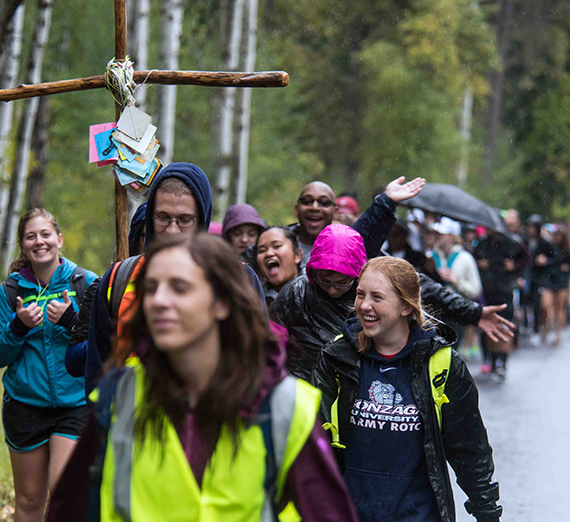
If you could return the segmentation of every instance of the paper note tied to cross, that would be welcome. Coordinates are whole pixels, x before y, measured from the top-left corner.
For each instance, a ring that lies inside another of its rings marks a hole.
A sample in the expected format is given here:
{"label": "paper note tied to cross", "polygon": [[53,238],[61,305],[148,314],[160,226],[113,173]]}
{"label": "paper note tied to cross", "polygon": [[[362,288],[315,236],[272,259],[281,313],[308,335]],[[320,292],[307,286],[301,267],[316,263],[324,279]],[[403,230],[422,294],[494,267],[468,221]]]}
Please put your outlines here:
{"label": "paper note tied to cross", "polygon": [[89,131],[89,161],[90,163],[99,161],[100,159],[98,155],[97,150],[95,139],[95,135],[99,134],[106,131],[116,128],[117,124],[113,122],[114,123],[106,123],[94,125],[90,126]]}

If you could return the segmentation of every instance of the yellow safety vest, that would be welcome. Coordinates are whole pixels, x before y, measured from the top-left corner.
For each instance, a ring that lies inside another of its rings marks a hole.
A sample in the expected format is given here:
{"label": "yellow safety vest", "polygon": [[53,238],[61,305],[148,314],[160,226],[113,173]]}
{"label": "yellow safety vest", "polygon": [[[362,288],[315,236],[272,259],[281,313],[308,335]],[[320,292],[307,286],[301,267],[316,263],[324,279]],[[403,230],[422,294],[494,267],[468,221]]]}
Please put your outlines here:
{"label": "yellow safety vest", "polygon": [[255,423],[240,428],[238,450],[236,454],[227,427],[223,427],[216,447],[204,474],[201,489],[194,477],[174,426],[167,420],[165,436],[162,444],[158,444],[150,431],[142,443],[134,434],[136,412],[143,399],[144,387],[144,367],[133,358],[118,381],[105,457],[100,495],[101,522],[129,521],[138,522],[192,522],[275,522],[273,506],[279,504],[289,470],[308,438],[314,425],[320,401],[320,392],[302,380],[288,377],[276,386],[270,397],[271,431],[277,474],[275,499],[268,499],[264,486],[266,462],[266,447],[261,428]]}
{"label": "yellow safety vest", "polygon": [[[452,349],[450,346],[441,348],[430,357],[428,365],[429,376],[431,391],[439,427],[441,431],[442,425],[442,405],[450,402],[445,392],[445,388],[451,365]],[[324,429],[331,432],[331,436],[332,440],[331,445],[336,448],[343,449],[347,447],[341,443],[340,439],[338,415],[338,396],[331,408],[331,421],[323,424]],[[334,340],[335,341],[343,337],[343,334],[339,334]]]}

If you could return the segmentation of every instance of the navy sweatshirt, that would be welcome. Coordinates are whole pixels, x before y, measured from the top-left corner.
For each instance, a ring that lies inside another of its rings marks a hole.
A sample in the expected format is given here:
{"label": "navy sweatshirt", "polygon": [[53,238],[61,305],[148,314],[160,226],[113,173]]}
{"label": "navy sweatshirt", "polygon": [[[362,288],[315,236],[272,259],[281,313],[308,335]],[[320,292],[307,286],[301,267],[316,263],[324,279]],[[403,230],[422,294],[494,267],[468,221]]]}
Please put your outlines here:
{"label": "navy sweatshirt", "polygon": [[417,324],[413,322],[406,346],[391,359],[383,357],[373,348],[362,355],[360,373],[360,389],[351,411],[350,442],[346,452],[346,468],[344,477],[355,502],[361,522],[440,522],[437,506],[428,477],[423,445],[423,425],[410,388],[410,357],[416,341],[435,336],[435,330],[422,331]]}

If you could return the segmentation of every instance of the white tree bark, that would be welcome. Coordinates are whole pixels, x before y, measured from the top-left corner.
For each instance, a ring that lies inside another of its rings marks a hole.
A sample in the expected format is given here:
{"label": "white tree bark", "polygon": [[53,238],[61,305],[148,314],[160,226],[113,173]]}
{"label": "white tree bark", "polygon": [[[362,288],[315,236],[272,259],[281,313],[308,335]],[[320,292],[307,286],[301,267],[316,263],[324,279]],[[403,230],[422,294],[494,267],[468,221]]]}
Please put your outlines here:
{"label": "white tree bark", "polygon": [[[22,205],[28,175],[31,141],[39,102],[39,98],[32,98],[25,101],[17,139],[16,150],[10,193],[0,252],[4,270],[6,271],[14,253],[18,218]],[[51,11],[54,0],[39,0],[36,18],[36,24],[32,44],[25,84],[35,84],[41,82],[41,71],[45,46],[48,39],[51,21]]]}
{"label": "white tree bark", "polygon": [[469,151],[471,139],[473,104],[473,91],[470,85],[466,89],[460,126],[461,138],[462,138],[461,153],[459,164],[457,172],[458,178],[458,183],[461,188],[466,188],[468,173]]}
{"label": "white tree bark", "polygon": [[[162,19],[161,62],[161,68],[167,70],[178,70],[180,42],[182,27],[184,0],[163,0]],[[165,165],[171,162],[174,148],[175,126],[176,86],[160,86],[158,93],[158,129],[161,145],[161,156]]]}
{"label": "white tree bark", "polygon": [[[19,67],[19,60],[21,51],[22,35],[24,16],[24,6],[22,3],[16,11],[10,29],[10,33],[6,35],[6,44],[5,51],[0,60],[1,65],[0,74],[2,74],[0,82],[0,88],[5,89],[16,87]],[[9,169],[10,163],[8,160],[8,149],[10,134],[12,129],[13,109],[13,103],[2,103],[0,106],[0,231],[4,230],[4,225],[9,195],[10,173]]]}
{"label": "white tree bark", "polygon": [[[238,150],[238,163],[237,203],[242,204],[246,203],[248,171],[248,161],[251,118],[251,103],[253,90],[249,88],[244,88],[241,93],[243,97],[242,106],[240,131],[238,138],[239,147]],[[255,71],[257,36],[258,0],[248,0],[248,23],[245,71]]]}
{"label": "white tree bark", "polygon": [[[134,62],[136,70],[147,70],[148,56],[149,20],[150,0],[132,0],[135,2],[134,11],[133,29],[131,35],[130,41],[132,45],[132,49],[129,54]],[[135,92],[136,105],[142,110],[146,110],[146,87],[142,87]]]}
{"label": "white tree bark", "polygon": [[[148,56],[149,22],[149,18],[150,0],[129,0],[131,5],[127,12],[128,20],[128,26],[127,53],[133,62],[136,70],[147,70]],[[135,91],[136,106],[146,112],[146,88],[144,86]],[[127,193],[128,208],[127,211],[129,224],[140,202],[133,197],[130,193]]]}
{"label": "white tree bark", "polygon": [[[227,208],[231,168],[232,140],[235,104],[236,88],[224,88],[222,100],[222,106],[220,118],[220,134],[219,165],[217,181],[218,211],[220,216],[223,216]],[[230,37],[228,41],[228,50],[227,59],[224,65],[224,69],[228,71],[236,71],[239,64],[240,50],[240,44],[242,35],[245,0],[234,0],[230,30]]]}

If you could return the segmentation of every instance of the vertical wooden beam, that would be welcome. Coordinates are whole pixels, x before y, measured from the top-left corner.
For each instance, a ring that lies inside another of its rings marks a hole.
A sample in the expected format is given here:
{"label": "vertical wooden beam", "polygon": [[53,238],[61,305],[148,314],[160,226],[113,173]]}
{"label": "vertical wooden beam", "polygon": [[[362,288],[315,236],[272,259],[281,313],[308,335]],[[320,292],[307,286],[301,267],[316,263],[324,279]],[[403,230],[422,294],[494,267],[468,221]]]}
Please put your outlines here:
{"label": "vertical wooden beam", "polygon": [[[122,260],[128,257],[127,205],[127,196],[126,189],[115,179],[115,220],[116,242],[116,256],[117,260]],[[115,0],[115,58],[122,61],[126,56],[127,37],[126,30],[126,13],[125,0]],[[115,121],[118,121],[123,108],[120,103],[115,103]]]}

